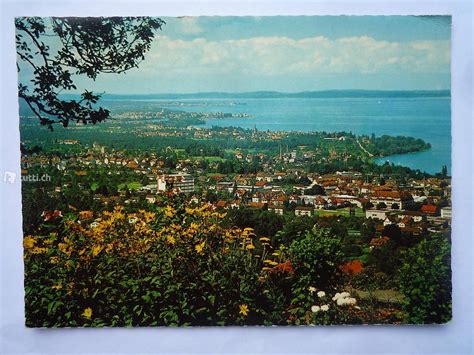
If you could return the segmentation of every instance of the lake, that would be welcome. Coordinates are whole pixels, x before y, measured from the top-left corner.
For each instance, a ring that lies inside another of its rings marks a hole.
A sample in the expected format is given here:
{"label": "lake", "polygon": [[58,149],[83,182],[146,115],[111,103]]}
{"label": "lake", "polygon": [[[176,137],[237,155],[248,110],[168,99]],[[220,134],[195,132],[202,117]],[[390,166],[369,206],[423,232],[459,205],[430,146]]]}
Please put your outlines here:
{"label": "lake", "polygon": [[166,108],[194,112],[226,112],[251,115],[251,117],[232,117],[221,119],[209,119],[205,126],[234,126],[264,130],[289,131],[349,131],[356,134],[395,135],[410,136],[423,139],[433,145],[429,151],[385,157],[377,160],[380,164],[387,161],[432,173],[440,172],[443,165],[447,165],[450,172],[451,164],[451,110],[449,97],[435,98],[304,98],[206,99],[162,99],[140,100],[143,104],[161,106]]}

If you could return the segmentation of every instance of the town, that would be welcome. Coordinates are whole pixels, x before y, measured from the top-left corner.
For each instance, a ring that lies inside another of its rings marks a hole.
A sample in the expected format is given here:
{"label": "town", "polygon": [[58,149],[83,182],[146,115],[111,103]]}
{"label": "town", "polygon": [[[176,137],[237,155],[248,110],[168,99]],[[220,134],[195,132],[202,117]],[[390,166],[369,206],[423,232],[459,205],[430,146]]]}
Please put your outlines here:
{"label": "town", "polygon": [[[118,204],[129,205],[153,205],[159,203],[160,196],[183,195],[187,204],[198,204],[205,203],[218,210],[248,208],[267,211],[280,215],[331,217],[336,216],[354,216],[374,220],[377,232],[374,236],[383,237],[384,226],[398,226],[403,235],[419,235],[428,230],[435,233],[448,230],[451,218],[450,195],[450,178],[445,175],[406,178],[403,173],[381,174],[351,170],[339,170],[328,172],[325,166],[323,174],[310,170],[316,159],[328,165],[333,161],[364,161],[364,148],[349,154],[346,146],[360,145],[360,140],[348,135],[326,134],[320,137],[305,133],[304,139],[312,138],[321,142],[317,148],[313,150],[304,145],[288,148],[288,144],[278,143],[260,151],[236,148],[217,151],[216,156],[193,156],[191,150],[166,146],[161,154],[145,152],[135,157],[123,150],[118,150],[94,143],[90,146],[82,146],[78,139],[66,139],[56,142],[67,150],[64,156],[41,152],[23,155],[22,163],[24,175],[33,171],[49,172],[60,183],[44,186],[49,197],[57,197],[70,188],[79,189],[81,196],[87,196],[104,208]],[[179,131],[184,137],[209,140],[229,137],[240,142],[248,135],[248,140],[256,142],[280,142],[287,136],[294,140],[302,135],[279,132],[233,129],[205,129],[188,127]],[[68,152],[67,147],[80,148]],[[195,147],[199,154],[203,150]]]}

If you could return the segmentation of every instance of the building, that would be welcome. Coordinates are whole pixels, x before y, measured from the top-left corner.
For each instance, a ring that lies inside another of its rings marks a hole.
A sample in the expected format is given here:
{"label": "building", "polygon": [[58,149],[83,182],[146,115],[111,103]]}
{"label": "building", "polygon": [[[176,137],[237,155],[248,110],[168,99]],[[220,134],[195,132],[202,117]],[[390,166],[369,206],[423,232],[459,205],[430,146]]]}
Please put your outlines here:
{"label": "building", "polygon": [[421,212],[426,213],[424,214],[430,215],[432,216],[437,215],[438,211],[438,207],[435,205],[429,204],[425,204],[421,206]]}
{"label": "building", "polygon": [[194,192],[194,179],[192,175],[183,173],[178,173],[176,174],[165,174],[158,176],[157,183],[157,191],[162,192],[171,191],[175,193],[190,193]]}
{"label": "building", "polygon": [[388,214],[388,211],[384,210],[377,210],[374,209],[370,210],[366,210],[366,218],[369,219],[369,218],[382,220],[382,221],[386,219]]}
{"label": "building", "polygon": [[445,208],[441,208],[441,217],[444,218],[448,219],[452,218],[452,208],[450,207],[443,207]]}
{"label": "building", "polygon": [[375,206],[379,204],[385,204],[387,209],[403,209],[408,202],[413,201],[412,196],[408,193],[404,191],[390,191],[380,190],[374,192],[370,198],[370,202]]}
{"label": "building", "polygon": [[268,210],[280,215],[283,215],[284,211],[284,208],[282,206],[278,205],[269,205],[268,208]]}
{"label": "building", "polygon": [[298,216],[310,216],[313,214],[314,210],[314,208],[313,207],[303,206],[299,206],[295,208],[295,215]]}
{"label": "building", "polygon": [[423,213],[419,211],[403,211],[401,215],[403,217],[407,217],[411,218],[414,222],[421,222],[423,219]]}

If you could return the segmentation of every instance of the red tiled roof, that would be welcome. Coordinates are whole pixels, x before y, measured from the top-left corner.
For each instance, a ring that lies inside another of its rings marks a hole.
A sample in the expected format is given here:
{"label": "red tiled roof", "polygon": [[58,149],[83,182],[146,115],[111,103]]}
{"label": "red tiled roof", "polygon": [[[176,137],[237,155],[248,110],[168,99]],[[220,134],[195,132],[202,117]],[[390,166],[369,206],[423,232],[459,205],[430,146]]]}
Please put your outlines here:
{"label": "red tiled roof", "polygon": [[250,202],[249,201],[248,206],[253,207],[259,209],[263,208],[264,204],[265,203],[255,202]]}
{"label": "red tiled roof", "polygon": [[436,213],[437,209],[437,207],[436,205],[432,205],[428,204],[429,205],[424,205],[421,207],[421,211],[425,213],[432,214]]}

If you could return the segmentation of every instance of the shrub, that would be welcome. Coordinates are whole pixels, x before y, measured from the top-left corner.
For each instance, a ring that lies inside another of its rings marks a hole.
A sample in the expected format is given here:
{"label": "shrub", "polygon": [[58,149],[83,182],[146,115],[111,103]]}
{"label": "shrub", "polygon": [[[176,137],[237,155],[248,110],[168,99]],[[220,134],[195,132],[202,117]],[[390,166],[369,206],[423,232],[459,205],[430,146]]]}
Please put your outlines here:
{"label": "shrub", "polygon": [[445,323],[451,319],[451,269],[450,244],[446,236],[434,236],[429,239],[423,240],[416,246],[406,252],[403,259],[403,265],[400,269],[398,277],[400,282],[400,288],[405,297],[404,309],[407,314],[406,322],[413,323]]}
{"label": "shrub", "polygon": [[320,229],[316,231],[308,232],[304,238],[293,242],[290,247],[289,252],[290,257],[295,267],[295,273],[297,277],[304,277],[308,283],[306,287],[313,285],[321,289],[326,289],[331,285],[337,285],[340,275],[338,267],[342,262],[343,254],[341,251],[341,238],[330,233],[329,229]]}

